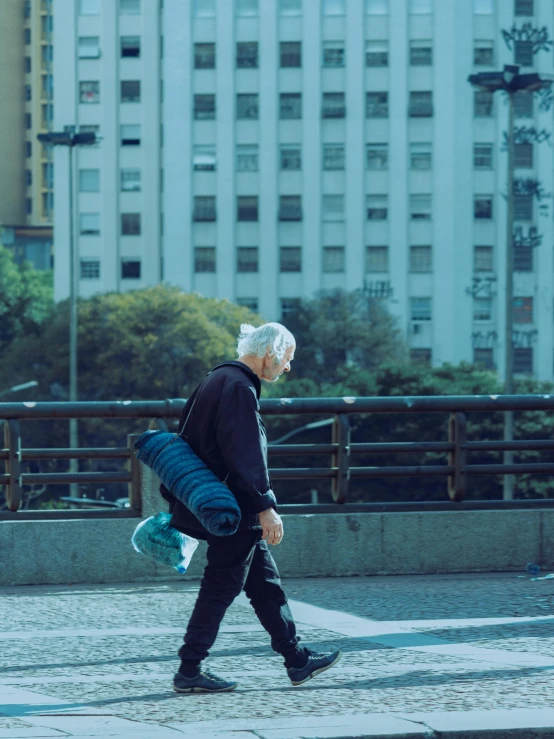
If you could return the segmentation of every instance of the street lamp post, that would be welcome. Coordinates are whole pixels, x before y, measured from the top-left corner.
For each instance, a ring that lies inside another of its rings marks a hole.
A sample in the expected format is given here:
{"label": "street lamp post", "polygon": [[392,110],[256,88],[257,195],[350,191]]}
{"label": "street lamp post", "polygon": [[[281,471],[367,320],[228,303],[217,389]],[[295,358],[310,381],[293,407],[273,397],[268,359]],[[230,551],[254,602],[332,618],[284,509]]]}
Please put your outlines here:
{"label": "street lamp post", "polygon": [[[78,375],[77,371],[78,351],[78,314],[77,307],[78,285],[78,268],[75,250],[74,202],[73,151],[76,146],[93,145],[97,143],[99,137],[93,132],[76,133],[76,126],[64,126],[64,132],[53,132],[38,134],[37,138],[44,144],[55,146],[64,146],[68,148],[69,205],[69,247],[70,299],[69,342],[69,402],[76,402],[78,398]],[[78,448],[78,427],[76,417],[69,420],[69,442],[71,448]],[[76,471],[77,467],[76,460],[70,460],[70,470]],[[78,489],[76,484],[71,484],[72,495],[77,495]]]}
{"label": "street lamp post", "polygon": [[[506,394],[513,394],[513,283],[514,261],[514,184],[515,152],[514,117],[514,97],[516,93],[529,93],[552,86],[552,80],[542,79],[537,73],[519,74],[519,65],[505,65],[503,71],[469,75],[468,80],[476,89],[493,93],[499,90],[506,92],[508,97],[508,120],[507,143],[508,156],[507,169],[507,212],[506,257],[505,318],[505,377],[504,386]],[[513,441],[513,412],[508,410],[505,414],[504,433],[504,440]],[[505,475],[503,496],[505,500],[513,499],[514,475]],[[504,464],[513,464],[513,452],[509,450],[504,452]]]}

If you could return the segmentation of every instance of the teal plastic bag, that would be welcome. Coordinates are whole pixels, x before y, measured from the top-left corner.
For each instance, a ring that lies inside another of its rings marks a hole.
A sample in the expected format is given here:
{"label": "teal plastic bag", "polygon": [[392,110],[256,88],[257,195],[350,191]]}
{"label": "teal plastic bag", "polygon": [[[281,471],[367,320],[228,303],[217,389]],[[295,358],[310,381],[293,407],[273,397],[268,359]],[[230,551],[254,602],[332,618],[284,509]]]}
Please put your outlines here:
{"label": "teal plastic bag", "polygon": [[150,557],[159,563],[172,567],[181,573],[185,573],[189,566],[192,556],[198,545],[197,540],[182,533],[170,525],[171,515],[163,511],[141,522],[136,528],[131,540],[136,551]]}

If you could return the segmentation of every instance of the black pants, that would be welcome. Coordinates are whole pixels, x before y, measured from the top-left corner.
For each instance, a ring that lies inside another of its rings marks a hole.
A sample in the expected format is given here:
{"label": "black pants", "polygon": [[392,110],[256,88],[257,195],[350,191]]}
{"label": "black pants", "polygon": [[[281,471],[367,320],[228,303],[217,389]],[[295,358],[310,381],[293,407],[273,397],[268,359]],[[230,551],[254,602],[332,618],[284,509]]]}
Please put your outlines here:
{"label": "black pants", "polygon": [[297,646],[299,639],[296,635],[296,627],[282,587],[276,565],[265,541],[260,540],[260,531],[244,530],[227,537],[207,536],[208,545],[206,566],[199,593],[184,639],[184,644],[179,651],[183,667],[190,671],[208,656],[209,650],[215,642],[221,622],[227,609],[243,589],[250,601],[259,620],[270,636],[272,649],[284,656],[286,667],[304,666],[308,654]]}

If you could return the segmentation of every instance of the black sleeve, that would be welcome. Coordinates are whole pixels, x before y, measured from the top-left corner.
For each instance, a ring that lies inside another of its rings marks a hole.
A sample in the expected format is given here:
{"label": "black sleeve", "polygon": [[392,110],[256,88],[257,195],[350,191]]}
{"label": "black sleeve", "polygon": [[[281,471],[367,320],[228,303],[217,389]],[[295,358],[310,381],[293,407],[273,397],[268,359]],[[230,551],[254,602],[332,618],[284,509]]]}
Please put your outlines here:
{"label": "black sleeve", "polygon": [[233,386],[223,393],[219,410],[216,436],[218,445],[225,462],[233,478],[233,483],[250,498],[253,511],[260,512],[276,506],[275,497],[271,489],[264,448],[263,432],[258,420],[257,400],[253,390],[245,386]]}

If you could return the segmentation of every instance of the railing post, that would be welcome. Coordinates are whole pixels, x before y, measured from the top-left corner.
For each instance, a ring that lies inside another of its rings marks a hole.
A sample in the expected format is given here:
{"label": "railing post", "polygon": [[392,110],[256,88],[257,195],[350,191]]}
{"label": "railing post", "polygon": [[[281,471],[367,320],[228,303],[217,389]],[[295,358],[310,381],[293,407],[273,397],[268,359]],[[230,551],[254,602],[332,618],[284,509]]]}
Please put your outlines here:
{"label": "railing post", "polygon": [[455,412],[450,415],[448,429],[448,434],[449,442],[454,443],[454,450],[448,453],[448,465],[454,467],[454,473],[448,477],[448,493],[451,500],[457,502],[461,501],[465,498],[467,478],[466,472],[467,456],[467,449],[466,444],[467,440],[466,417],[464,413],[459,412]]}
{"label": "railing post", "polygon": [[6,488],[6,498],[7,506],[10,511],[15,511],[19,510],[22,498],[21,481],[21,439],[20,434],[19,421],[15,419],[11,419],[4,422],[4,442],[8,452],[8,459],[6,462],[6,471],[10,476],[10,480]]}
{"label": "railing post", "polygon": [[129,502],[132,510],[142,511],[142,475],[141,464],[136,456],[133,444],[139,436],[139,434],[129,434],[127,437],[127,445],[130,450],[130,456],[128,462],[128,469],[131,476],[131,480],[128,484]]}
{"label": "railing post", "polygon": [[332,495],[334,503],[343,503],[347,500],[350,475],[350,417],[344,414],[340,414],[335,417],[333,425],[333,432],[332,439],[333,443],[338,445],[337,451],[332,455],[332,466],[337,468],[337,473],[332,482]]}

